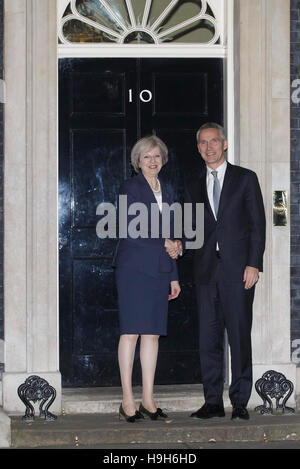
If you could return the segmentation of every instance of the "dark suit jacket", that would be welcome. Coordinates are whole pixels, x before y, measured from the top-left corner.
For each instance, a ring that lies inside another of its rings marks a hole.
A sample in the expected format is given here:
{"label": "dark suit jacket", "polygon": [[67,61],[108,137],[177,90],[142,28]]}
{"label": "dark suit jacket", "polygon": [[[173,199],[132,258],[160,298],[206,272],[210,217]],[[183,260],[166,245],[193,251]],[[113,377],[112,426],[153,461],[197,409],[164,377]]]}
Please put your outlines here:
{"label": "dark suit jacket", "polygon": [[263,255],[265,247],[265,214],[262,196],[257,176],[253,171],[227,163],[219,205],[218,219],[216,220],[210,206],[207,191],[206,178],[207,174],[206,167],[201,175],[186,187],[186,202],[199,203],[204,203],[204,245],[194,253],[195,283],[206,284],[212,282],[216,265],[218,261],[216,257],[216,243],[218,243],[221,256],[221,266],[228,282],[242,282],[245,266],[251,266],[263,271]]}
{"label": "dark suit jacket", "polygon": [[[165,240],[161,234],[161,214],[159,213],[159,238],[151,238],[151,204],[157,204],[155,197],[148,183],[141,172],[138,175],[130,179],[124,181],[120,188],[119,195],[127,195],[127,213],[129,205],[138,202],[142,202],[147,207],[148,215],[148,238],[138,238],[134,239],[129,237],[119,240],[114,266],[130,267],[156,277],[158,273],[168,273],[170,277],[170,281],[178,280],[176,261],[171,259],[167,253],[164,246]],[[171,205],[174,201],[173,191],[170,185],[166,184],[160,179],[162,194],[162,201]],[[134,218],[135,219],[137,215],[128,216],[128,226]],[[171,226],[173,224],[171,212]],[[172,226],[170,235],[172,235]]]}

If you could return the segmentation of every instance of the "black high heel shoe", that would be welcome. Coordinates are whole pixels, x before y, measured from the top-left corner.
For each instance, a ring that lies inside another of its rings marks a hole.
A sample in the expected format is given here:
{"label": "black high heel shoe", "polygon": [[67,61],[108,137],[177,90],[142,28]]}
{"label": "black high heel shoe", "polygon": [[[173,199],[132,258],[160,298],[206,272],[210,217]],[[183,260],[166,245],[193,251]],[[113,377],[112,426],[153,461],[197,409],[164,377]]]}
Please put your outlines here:
{"label": "black high heel shoe", "polygon": [[124,410],[122,405],[121,403],[119,410],[119,420],[125,420],[128,422],[133,423],[137,420],[142,419],[144,419],[144,416],[138,411],[136,411],[134,415],[130,416],[127,415]]}
{"label": "black high heel shoe", "polygon": [[146,409],[141,403],[139,407],[139,412],[144,415],[150,418],[150,419],[155,420],[164,419],[168,417],[167,414],[164,413],[161,408],[157,408],[156,412],[151,412]]}

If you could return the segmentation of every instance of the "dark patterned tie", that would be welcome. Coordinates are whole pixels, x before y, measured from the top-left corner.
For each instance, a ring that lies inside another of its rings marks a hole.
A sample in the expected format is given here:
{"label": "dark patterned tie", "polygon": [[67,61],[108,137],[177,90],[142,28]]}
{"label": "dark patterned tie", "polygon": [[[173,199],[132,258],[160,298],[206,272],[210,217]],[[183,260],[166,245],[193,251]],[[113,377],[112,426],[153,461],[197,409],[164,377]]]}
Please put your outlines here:
{"label": "dark patterned tie", "polygon": [[220,183],[217,176],[217,171],[212,171],[211,174],[212,174],[214,178],[213,195],[213,200],[215,212],[216,217],[217,217],[219,205],[220,195],[221,192]]}

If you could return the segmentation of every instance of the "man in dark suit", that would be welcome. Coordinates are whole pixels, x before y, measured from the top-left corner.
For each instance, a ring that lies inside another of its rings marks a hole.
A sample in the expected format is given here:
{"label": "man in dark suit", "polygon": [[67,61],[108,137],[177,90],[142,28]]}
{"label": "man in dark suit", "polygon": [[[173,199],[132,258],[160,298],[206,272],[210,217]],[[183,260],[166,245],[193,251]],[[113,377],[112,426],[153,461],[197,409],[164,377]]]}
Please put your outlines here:
{"label": "man in dark suit", "polygon": [[[252,309],[255,286],[263,267],[263,256],[265,245],[265,217],[263,201],[257,176],[253,171],[227,163],[225,155],[227,143],[222,126],[214,123],[209,123],[202,126],[197,133],[198,150],[206,164],[206,170],[199,176],[190,181],[186,190],[186,202],[197,203],[204,203],[204,245],[194,253],[194,270],[199,318],[201,375],[204,389],[205,404],[190,416],[200,418],[221,417],[225,415],[223,402],[224,332],[226,327],[231,353],[231,361],[232,379],[229,390],[229,396],[233,407],[232,418],[250,419],[246,408],[252,390],[252,362],[251,341]],[[178,249],[182,247],[178,241]]]}

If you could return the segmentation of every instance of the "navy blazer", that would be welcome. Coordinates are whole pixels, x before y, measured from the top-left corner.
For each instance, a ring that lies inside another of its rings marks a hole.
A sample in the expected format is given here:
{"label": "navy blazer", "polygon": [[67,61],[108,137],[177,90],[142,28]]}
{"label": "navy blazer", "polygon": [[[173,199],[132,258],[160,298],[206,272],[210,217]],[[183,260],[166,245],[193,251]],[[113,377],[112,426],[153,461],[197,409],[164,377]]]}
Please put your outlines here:
{"label": "navy blazer", "polygon": [[[114,262],[114,266],[119,267],[127,267],[136,269],[152,276],[156,276],[160,273],[168,273],[170,276],[170,282],[174,280],[178,280],[177,266],[176,261],[170,258],[166,251],[164,245],[166,239],[162,237],[161,228],[161,214],[159,211],[159,230],[157,238],[151,238],[151,204],[157,204],[155,196],[143,174],[139,173],[138,175],[124,181],[120,188],[119,195],[127,195],[127,214],[129,206],[133,203],[138,202],[142,203],[147,207],[148,213],[148,238],[139,237],[135,239],[130,237],[120,239],[118,244]],[[162,195],[162,201],[171,205],[174,201],[174,195],[171,186],[160,179]],[[138,215],[127,215],[128,225]],[[171,228],[170,237],[172,237],[173,223],[172,211],[171,213]]]}
{"label": "navy blazer", "polygon": [[206,179],[207,174],[206,167],[199,177],[186,187],[186,202],[199,203],[204,203],[204,245],[194,253],[194,269],[196,283],[206,284],[212,282],[217,262],[215,251],[218,242],[221,256],[221,266],[229,282],[242,282],[245,266],[251,266],[263,271],[263,255],[265,247],[265,232],[266,226],[264,206],[261,192],[257,176],[253,171],[227,163],[227,168],[225,174],[221,193],[217,221],[215,218],[208,199]]}

